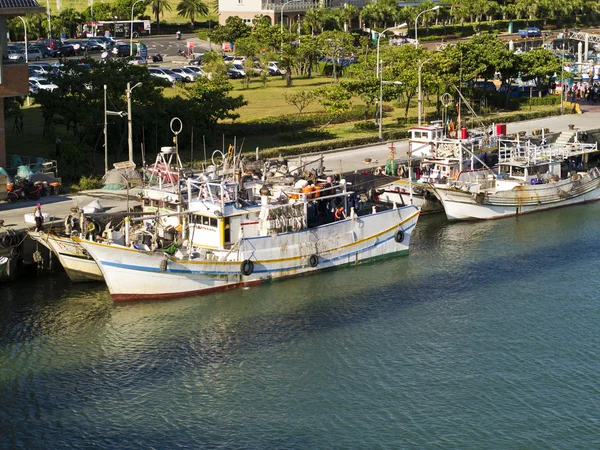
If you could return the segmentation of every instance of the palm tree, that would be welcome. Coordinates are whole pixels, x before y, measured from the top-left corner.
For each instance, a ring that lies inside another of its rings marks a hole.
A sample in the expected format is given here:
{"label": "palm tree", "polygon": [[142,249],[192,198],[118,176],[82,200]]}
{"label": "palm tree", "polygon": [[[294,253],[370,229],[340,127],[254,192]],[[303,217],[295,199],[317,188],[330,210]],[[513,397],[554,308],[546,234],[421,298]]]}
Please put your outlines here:
{"label": "palm tree", "polygon": [[190,19],[192,27],[193,29],[195,22],[195,17],[209,14],[209,8],[206,3],[201,0],[181,0],[176,8],[179,16]]}
{"label": "palm tree", "polygon": [[164,11],[170,12],[172,9],[171,5],[168,2],[168,0],[152,0],[150,4],[153,14],[155,14],[157,25],[157,33],[160,33],[160,15],[164,16]]}

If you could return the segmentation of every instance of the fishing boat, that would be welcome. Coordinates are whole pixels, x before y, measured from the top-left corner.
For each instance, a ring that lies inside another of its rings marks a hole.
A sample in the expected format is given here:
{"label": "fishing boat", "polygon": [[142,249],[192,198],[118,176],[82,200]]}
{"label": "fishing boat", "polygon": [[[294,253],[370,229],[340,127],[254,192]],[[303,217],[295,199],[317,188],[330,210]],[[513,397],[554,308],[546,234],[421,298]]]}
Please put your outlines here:
{"label": "fishing boat", "polygon": [[565,168],[565,162],[581,166],[589,154],[597,152],[597,144],[574,142],[567,144],[534,143],[530,140],[524,142],[517,140],[500,140],[497,170],[462,171],[457,178],[446,185],[431,185],[442,203],[448,219],[452,221],[463,220],[493,219],[541,211],[554,208],[593,201],[600,199],[600,171],[595,167],[590,170],[572,170],[574,167]]}
{"label": "fishing boat", "polygon": [[69,278],[73,282],[100,281],[104,280],[102,274],[98,266],[92,257],[77,243],[73,241],[70,235],[61,234],[57,234],[50,232],[39,232],[29,231],[29,236],[35,241],[49,249],[57,258],[65,270]]}
{"label": "fishing boat", "polygon": [[[399,162],[398,167],[399,178],[377,189],[378,197],[381,201],[406,205],[411,204],[421,208],[423,214],[442,212],[443,206],[430,185],[445,185],[449,180],[454,180],[465,167],[470,167],[473,171],[476,161],[475,153],[484,154],[492,149],[496,143],[498,135],[494,134],[489,136],[479,130],[473,130],[469,132],[465,129],[460,136],[450,137],[440,122],[428,125],[413,127],[409,130],[408,152],[409,158]],[[392,148],[385,167],[389,166],[389,160],[394,157]],[[502,132],[503,128],[499,127],[498,131]]]}
{"label": "fishing boat", "polygon": [[[385,210],[367,209],[357,210],[351,206],[354,192],[347,190],[347,184],[342,180],[337,184],[321,183],[274,191],[263,185],[254,202],[248,189],[243,189],[244,196],[238,196],[241,184],[224,181],[196,183],[188,180],[189,211],[184,217],[185,228],[184,241],[174,252],[153,251],[146,246],[131,243],[126,237],[126,244],[122,245],[76,240],[97,261],[114,301],[149,299],[175,298],[258,284],[275,279],[312,273],[341,266],[357,264],[384,257],[408,253],[411,235],[419,216],[419,209],[413,206],[391,207]],[[332,204],[337,207],[335,215],[331,215]],[[331,221],[340,212],[340,220]]]}

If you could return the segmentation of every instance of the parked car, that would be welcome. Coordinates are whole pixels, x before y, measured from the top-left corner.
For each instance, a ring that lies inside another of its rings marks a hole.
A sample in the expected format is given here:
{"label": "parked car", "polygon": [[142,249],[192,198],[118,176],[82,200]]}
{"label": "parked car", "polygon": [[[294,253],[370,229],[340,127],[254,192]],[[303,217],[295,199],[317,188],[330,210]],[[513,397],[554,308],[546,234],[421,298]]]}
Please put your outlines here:
{"label": "parked car", "polygon": [[149,70],[150,76],[167,80],[174,84],[174,83],[182,81],[182,77],[178,74],[169,69],[165,68],[150,68]]}
{"label": "parked car", "polygon": [[128,62],[129,64],[136,65],[147,65],[147,59],[141,56],[133,56]]}
{"label": "parked car", "polygon": [[29,67],[29,71],[34,73],[37,75],[42,75],[42,76],[46,75],[52,71],[52,68],[49,63],[40,63],[42,62],[34,64],[29,64],[28,69]]}
{"label": "parked car", "polygon": [[74,44],[68,43],[63,44],[54,50],[54,56],[57,57],[66,57],[73,56],[77,53],[77,49],[75,48]]}
{"label": "parked car", "polygon": [[246,76],[246,73],[244,68],[242,64],[238,63],[234,63],[231,65],[231,69],[236,70],[240,75],[240,77],[242,77]]}
{"label": "parked car", "polygon": [[110,50],[113,46],[115,42],[112,38],[107,37],[103,36],[98,36],[94,37],[90,37],[88,40],[88,49],[89,51],[89,46],[90,44],[94,45],[98,45],[104,50]]}
{"label": "parked car", "polygon": [[518,33],[519,37],[523,38],[534,37],[541,37],[542,35],[541,31],[536,27],[528,27],[527,29],[519,30]]}
{"label": "parked car", "polygon": [[38,91],[41,90],[53,91],[59,88],[58,87],[58,86],[44,78],[32,77],[29,80],[31,85],[32,81],[35,87]]}
{"label": "parked car", "polygon": [[232,67],[227,70],[228,77],[232,79],[237,79],[241,78],[245,76],[245,72],[241,71],[240,71],[237,69]]}
{"label": "parked car", "polygon": [[41,53],[43,58],[47,58],[53,55],[52,54],[52,53],[45,45],[41,44],[35,43],[28,46],[29,50],[34,49],[38,49]]}
{"label": "parked car", "polygon": [[38,89],[37,85],[34,81],[30,80],[29,81],[29,90],[30,94],[34,94],[38,93]]}
{"label": "parked car", "polygon": [[181,68],[175,68],[171,69],[171,71],[177,74],[178,74],[182,77],[183,81],[191,82],[195,81],[197,77],[201,76],[200,74],[188,68],[183,67]]}
{"label": "parked car", "polygon": [[196,57],[188,62],[188,64],[198,66],[202,64],[203,56],[204,55],[200,56],[196,55]]}
{"label": "parked car", "polygon": [[32,49],[28,49],[27,56],[24,50],[20,52],[15,52],[8,55],[9,60],[25,60],[26,56],[28,60],[33,60],[38,61],[43,58],[42,54],[39,49],[35,48]]}
{"label": "parked car", "polygon": [[35,43],[41,44],[45,46],[52,52],[62,45],[62,41],[58,39],[40,39]]}
{"label": "parked car", "polygon": [[112,48],[112,52],[113,56],[121,57],[130,56],[130,54],[136,55],[137,51],[137,45],[133,43],[133,51],[131,52],[129,44],[127,44],[121,43],[116,45]]}
{"label": "parked car", "polygon": [[204,72],[204,71],[201,67],[197,66],[185,66],[184,68],[192,71],[195,73],[197,77],[205,77],[209,79],[211,79],[211,74],[209,73]]}

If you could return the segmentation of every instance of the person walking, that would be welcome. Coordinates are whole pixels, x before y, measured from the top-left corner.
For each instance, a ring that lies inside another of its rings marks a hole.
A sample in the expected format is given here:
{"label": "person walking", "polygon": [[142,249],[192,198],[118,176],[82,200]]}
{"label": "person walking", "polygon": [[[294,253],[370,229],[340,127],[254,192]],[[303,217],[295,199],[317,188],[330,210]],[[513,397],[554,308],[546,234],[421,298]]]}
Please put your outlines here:
{"label": "person walking", "polygon": [[44,221],[40,203],[37,203],[37,204],[34,210],[34,217],[36,225],[35,231],[38,232],[42,231],[43,227],[43,221]]}

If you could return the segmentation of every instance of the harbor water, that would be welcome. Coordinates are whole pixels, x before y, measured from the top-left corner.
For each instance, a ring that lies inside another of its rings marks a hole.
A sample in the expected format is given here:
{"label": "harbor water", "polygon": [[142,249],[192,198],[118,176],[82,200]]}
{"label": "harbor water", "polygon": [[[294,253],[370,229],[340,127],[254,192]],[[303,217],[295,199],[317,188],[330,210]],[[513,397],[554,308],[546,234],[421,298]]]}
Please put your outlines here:
{"label": "harbor water", "polygon": [[449,224],[443,215],[422,217],[413,235],[410,256],[255,287],[187,299],[114,304],[103,284],[72,285],[62,273],[0,285],[0,448],[252,448],[297,449],[334,448],[587,449],[600,447],[600,294],[600,202],[498,221]]}

